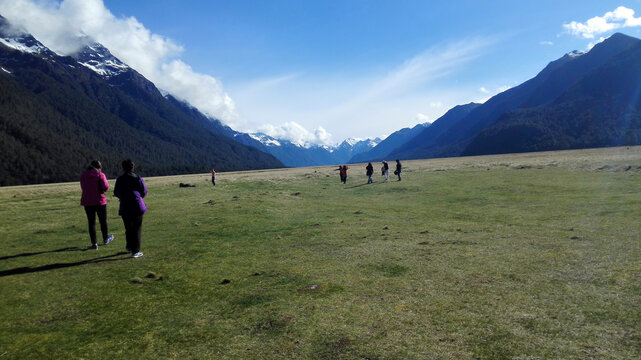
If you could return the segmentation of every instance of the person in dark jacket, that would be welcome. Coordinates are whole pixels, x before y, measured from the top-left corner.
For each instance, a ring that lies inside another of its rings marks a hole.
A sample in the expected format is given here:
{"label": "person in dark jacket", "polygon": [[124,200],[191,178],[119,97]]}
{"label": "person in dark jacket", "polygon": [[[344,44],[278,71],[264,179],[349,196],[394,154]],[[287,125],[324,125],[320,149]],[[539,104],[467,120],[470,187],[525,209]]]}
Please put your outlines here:
{"label": "person in dark jacket", "polygon": [[385,177],[385,181],[388,181],[389,177],[389,166],[387,162],[385,161],[383,161],[382,164],[383,164],[382,168],[383,176]]}
{"label": "person in dark jacket", "polygon": [[396,169],[394,173],[394,174],[398,176],[398,181],[401,181],[401,176],[402,164],[401,164],[399,159],[396,159]]}
{"label": "person in dark jacket", "polygon": [[82,191],[80,204],[84,207],[87,216],[88,224],[88,228],[91,244],[88,248],[97,250],[98,246],[96,236],[96,214],[98,216],[104,246],[113,240],[113,235],[108,234],[107,213],[107,201],[104,193],[110,188],[105,174],[101,172],[102,166],[99,160],[93,160],[87,168],[81,175],[80,184]]}
{"label": "person in dark jacket", "polygon": [[134,163],[128,159],[122,162],[122,166],[124,174],[117,178],[114,190],[114,196],[118,197],[120,201],[119,214],[122,217],[125,228],[126,238],[126,250],[132,253],[132,257],[137,258],[144,255],[140,252],[141,242],[141,232],[143,216],[147,209],[143,199],[147,194],[147,188],[142,178],[134,173]]}
{"label": "person in dark jacket", "polygon": [[341,176],[341,180],[343,184],[346,184],[347,178],[347,171],[349,168],[348,166],[344,165],[343,164],[342,169],[340,172]]}
{"label": "person in dark jacket", "polygon": [[372,177],[374,169],[373,170],[373,166],[370,161],[366,167],[366,174],[368,177],[368,181],[367,183],[369,184],[373,182]]}

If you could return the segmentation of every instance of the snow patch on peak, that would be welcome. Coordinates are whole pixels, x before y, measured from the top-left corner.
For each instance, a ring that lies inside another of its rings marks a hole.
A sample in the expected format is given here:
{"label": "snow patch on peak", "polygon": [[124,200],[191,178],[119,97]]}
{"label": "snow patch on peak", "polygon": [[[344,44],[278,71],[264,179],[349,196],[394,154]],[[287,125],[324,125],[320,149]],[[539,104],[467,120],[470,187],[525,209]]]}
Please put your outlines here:
{"label": "snow patch on peak", "polygon": [[0,16],[0,43],[1,43],[10,48],[26,53],[34,54],[51,55],[55,54],[49,49],[37,40],[24,29],[14,26],[7,21],[4,17]]}
{"label": "snow patch on peak", "polygon": [[20,40],[22,39],[16,38],[0,38],[0,43],[1,43],[9,47],[25,53],[38,54],[47,52],[48,48],[38,42],[24,42]]}
{"label": "snow patch on peak", "polygon": [[363,141],[363,139],[357,138],[347,138],[340,144],[346,144],[352,146],[362,141]]}
{"label": "snow patch on peak", "polygon": [[258,141],[267,146],[281,146],[281,143],[277,140],[265,134],[259,133],[252,133],[248,134],[251,138]]}
{"label": "snow patch on peak", "polygon": [[587,51],[575,50],[574,51],[567,53],[567,57],[568,56],[572,58],[575,58],[584,55],[586,52]]}
{"label": "snow patch on peak", "polygon": [[77,53],[72,55],[80,64],[90,69],[103,77],[108,78],[115,76],[128,71],[130,67],[111,54],[109,50],[99,43],[91,42],[90,39],[82,39],[89,43],[84,48],[80,49]]}

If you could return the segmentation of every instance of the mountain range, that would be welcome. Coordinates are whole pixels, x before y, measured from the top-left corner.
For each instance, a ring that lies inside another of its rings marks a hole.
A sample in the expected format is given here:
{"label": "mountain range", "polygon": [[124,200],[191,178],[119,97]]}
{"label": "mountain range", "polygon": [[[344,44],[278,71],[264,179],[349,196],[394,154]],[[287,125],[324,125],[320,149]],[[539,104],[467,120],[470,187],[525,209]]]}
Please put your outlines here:
{"label": "mountain range", "polygon": [[350,160],[351,163],[355,163],[369,161],[380,161],[384,160],[386,156],[415,137],[432,124],[428,123],[422,123],[410,128],[403,128],[391,134],[381,141],[374,147],[368,150],[369,151],[360,152],[353,156]]}
{"label": "mountain range", "polygon": [[492,154],[641,144],[641,40],[618,33],[596,45],[588,52],[573,51],[550,63],[532,79],[492,97],[483,104],[471,103],[454,107],[434,122],[398,130],[384,139],[346,140],[334,146],[298,144],[261,133],[242,133],[203,113],[183,100],[160,90],[135,70],[111,54],[107,48],[85,36],[78,37],[81,49],[70,56],[59,56],[23,30],[16,30],[0,15],[0,151],[4,155],[0,167],[0,186],[76,180],[84,165],[94,158],[100,158],[109,177],[117,176],[120,159],[131,158],[138,163],[137,170],[145,176],[205,172],[214,167],[219,171],[339,164],[370,161]]}
{"label": "mountain range", "polygon": [[[108,176],[113,177],[118,174],[120,160],[131,157],[137,164],[137,170],[144,175],[163,175],[209,171],[213,167],[223,170],[254,169],[284,166],[280,161],[268,154],[241,144],[213,131],[208,123],[193,117],[167,100],[153,84],[131,68],[116,59],[103,47],[90,42],[73,57],[57,55],[27,33],[13,29],[4,18],[0,18],[0,152],[4,155],[0,166],[0,185],[10,185],[77,180],[80,172],[91,159],[100,159]],[[96,58],[105,58],[108,66],[100,67],[95,62]]]}
{"label": "mountain range", "polygon": [[353,162],[351,159],[356,155],[370,150],[375,147],[381,142],[380,138],[360,140],[351,138],[345,140],[339,144],[334,146],[319,145],[313,144],[300,145],[287,140],[277,139],[262,133],[246,134],[238,133],[233,136],[236,140],[244,144],[255,147],[273,155],[281,161],[287,166],[295,167],[342,164]]}
{"label": "mountain range", "polygon": [[237,131],[221,123],[220,120],[209,117],[203,114],[197,109],[186,102],[179,100],[169,94],[165,95],[173,104],[200,121],[216,132],[233,139],[243,144],[273,155],[286,166],[292,167],[330,165],[348,163],[354,155],[368,151],[376,146],[381,142],[380,138],[360,140],[349,138],[334,146],[311,144],[298,144],[289,140],[276,138],[263,133],[245,133]]}
{"label": "mountain range", "polygon": [[617,32],[587,52],[573,51],[550,63],[535,77],[517,86],[498,94],[482,104],[471,104],[455,107],[413,138],[386,155],[387,158],[397,158],[410,159],[550,150],[556,150],[641,144],[641,131],[639,94],[641,87],[641,40]]}

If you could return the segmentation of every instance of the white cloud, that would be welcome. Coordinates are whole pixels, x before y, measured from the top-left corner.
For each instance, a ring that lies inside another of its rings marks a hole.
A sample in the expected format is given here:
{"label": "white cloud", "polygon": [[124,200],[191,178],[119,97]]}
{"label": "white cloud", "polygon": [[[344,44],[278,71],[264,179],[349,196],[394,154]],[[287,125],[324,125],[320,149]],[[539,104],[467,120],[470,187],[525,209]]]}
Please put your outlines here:
{"label": "white cloud", "polygon": [[[316,141],[323,144],[332,144],[331,137],[324,138],[319,134],[300,136],[301,131],[290,126],[261,124],[279,124],[293,120],[302,127],[308,129],[318,129],[320,125],[331,132],[333,138],[340,139],[357,136],[371,139],[383,133],[391,133],[403,127],[411,127],[425,120],[415,118],[418,112],[433,120],[441,116],[446,109],[474,98],[474,93],[452,87],[447,79],[484,54],[499,38],[470,38],[455,42],[438,44],[390,68],[388,72],[375,71],[369,72],[333,73],[315,74],[303,72],[277,75],[248,82],[228,84],[229,93],[235,100],[240,118],[253,120],[240,130],[248,132],[261,131],[275,135],[285,134],[299,143]],[[436,85],[441,79],[445,85]]]}
{"label": "white cloud", "polygon": [[414,120],[417,123],[430,123],[433,121],[430,121],[430,117],[426,115],[421,113],[417,113]]}
{"label": "white cloud", "polygon": [[[459,103],[461,98],[472,98],[473,94],[461,95],[460,91],[433,87],[436,80],[447,78],[484,53],[498,39],[484,38],[469,38],[456,42],[439,44],[420,53],[395,67],[388,72],[312,75],[301,72],[245,83],[227,84],[225,89],[219,80],[209,75],[197,73],[180,59],[183,47],[166,37],[153,33],[134,17],[115,17],[101,0],[0,0],[0,13],[12,22],[20,24],[50,48],[62,54],[69,54],[78,49],[77,37],[85,33],[110,49],[114,55],[131,66],[164,90],[241,131],[253,131],[257,129],[274,136],[289,139],[300,144],[313,143],[332,144],[332,135],[340,134],[341,138],[355,135],[366,136],[395,131],[401,127],[415,125],[416,114],[421,113],[433,120],[442,114],[443,110]],[[425,102],[430,98],[440,98],[438,102]],[[260,125],[266,123],[283,125]]]}
{"label": "white cloud", "polygon": [[554,45],[554,43],[550,41],[540,41],[539,44],[541,45],[550,46]]}
{"label": "white cloud", "polygon": [[235,105],[233,101],[227,94],[218,80],[211,76],[194,72],[190,66],[179,60],[174,60],[167,64],[162,64],[160,68],[161,77],[155,82],[157,85],[189,103],[207,114],[224,120],[227,124],[233,127],[237,126],[238,117],[235,111]]}
{"label": "white cloud", "polygon": [[[278,124],[293,118],[308,129],[317,128],[320,123],[335,136],[342,138],[358,135],[362,137],[374,137],[382,133],[392,132],[404,127],[416,125],[416,113],[423,113],[431,119],[439,117],[445,109],[472,98],[472,94],[462,95],[460,91],[434,84],[464,68],[467,64],[481,56],[497,40],[490,38],[474,38],[434,46],[399,64],[388,72],[313,75],[304,73],[277,76],[248,83],[231,85],[230,92],[237,103],[240,115],[245,118],[264,123]],[[243,130],[248,131],[261,126],[254,125]],[[440,100],[429,102],[430,98]]]}
{"label": "white cloud", "polygon": [[592,39],[596,36],[616,29],[631,27],[641,26],[641,17],[634,17],[635,11],[620,5],[613,11],[605,13],[602,17],[597,16],[590,19],[583,23],[573,21],[563,26],[570,34],[588,39]]}
{"label": "white cloud", "polygon": [[323,127],[320,126],[315,129],[313,133],[309,131],[304,127],[296,122],[290,121],[277,126],[271,125],[264,125],[259,128],[259,131],[276,138],[288,140],[296,144],[303,146],[313,144],[332,145],[332,135],[326,131]]}
{"label": "white cloud", "polygon": [[586,50],[588,51],[590,50],[596,45],[602,42],[607,38],[604,37],[600,37],[600,38],[596,40],[589,43]]}
{"label": "white cloud", "polygon": [[0,0],[0,13],[11,22],[24,28],[46,46],[63,55],[70,55],[82,45],[78,40],[80,35],[87,35],[104,45],[117,57],[135,69],[158,86],[179,98],[187,101],[201,110],[233,126],[238,119],[235,112],[234,103],[224,90],[220,82],[212,76],[197,73],[177,58],[185,50],[179,45],[165,37],[153,33],[133,17],[117,18],[106,8],[102,0],[64,0],[60,2],[52,0]]}
{"label": "white cloud", "polygon": [[503,92],[513,87],[508,85],[504,85],[499,87],[492,91],[482,86],[479,90],[485,94],[489,95],[476,100],[473,102],[480,103],[485,103],[485,102],[498,94]]}

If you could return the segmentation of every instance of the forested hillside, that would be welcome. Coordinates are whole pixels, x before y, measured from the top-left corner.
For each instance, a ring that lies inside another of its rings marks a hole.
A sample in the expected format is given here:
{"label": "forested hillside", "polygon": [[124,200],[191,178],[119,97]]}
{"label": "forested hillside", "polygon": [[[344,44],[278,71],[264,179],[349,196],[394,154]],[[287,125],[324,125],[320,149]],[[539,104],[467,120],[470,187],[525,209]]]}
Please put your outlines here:
{"label": "forested hillside", "polygon": [[0,44],[0,153],[4,154],[0,166],[0,186],[76,180],[87,163],[94,158],[102,160],[108,177],[115,177],[119,171],[119,162],[125,158],[131,158],[138,163],[137,171],[146,176],[201,172],[207,171],[213,167],[221,171],[281,167],[281,163],[272,156],[216,133],[213,128],[182,111],[162,96],[154,86],[132,70],[116,79],[121,85],[115,86],[71,58],[22,52]]}

